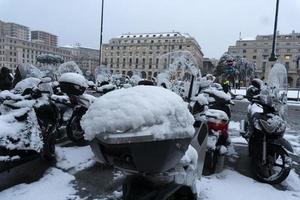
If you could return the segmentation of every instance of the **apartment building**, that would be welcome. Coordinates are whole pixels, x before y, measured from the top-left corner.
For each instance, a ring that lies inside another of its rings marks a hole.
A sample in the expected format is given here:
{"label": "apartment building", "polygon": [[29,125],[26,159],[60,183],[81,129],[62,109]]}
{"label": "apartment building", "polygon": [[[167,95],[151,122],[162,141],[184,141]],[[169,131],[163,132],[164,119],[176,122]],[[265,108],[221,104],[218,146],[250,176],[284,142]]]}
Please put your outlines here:
{"label": "apartment building", "polygon": [[94,74],[94,73],[96,66],[99,66],[99,50],[97,49],[87,48],[78,46],[76,47],[68,46],[70,47],[62,47],[62,49],[67,50],[71,52],[72,59],[77,63],[84,73],[90,73]]}
{"label": "apartment building", "polygon": [[25,40],[29,40],[29,34],[30,32],[28,27],[19,24],[7,22],[4,22],[0,20],[0,35],[5,36],[13,37],[19,39]]}
{"label": "apartment building", "polygon": [[13,72],[19,64],[23,63],[27,63],[38,64],[36,60],[36,56],[43,54],[52,54],[61,56],[66,62],[72,59],[72,56],[70,51],[60,48],[40,43],[33,42],[28,40],[19,39],[14,37],[4,36],[0,36],[0,67],[6,67],[10,68]]}
{"label": "apartment building", "polygon": [[166,33],[150,33],[124,34],[111,39],[108,44],[103,44],[102,57],[102,63],[110,67],[113,73],[131,76],[135,72],[139,72],[143,78],[151,79],[152,77],[156,77],[158,72],[162,70],[165,67],[159,64],[159,58],[164,54],[175,51],[189,51],[193,54],[200,69],[203,69],[203,53],[200,46],[194,38],[187,34],[183,34],[178,32],[170,32]]}
{"label": "apartment building", "polygon": [[[235,55],[239,55],[245,58],[251,62],[256,63],[256,73],[258,77],[263,78],[267,78],[268,73],[273,63],[268,62],[272,49],[272,45],[273,35],[259,35],[254,39],[241,39],[237,41],[235,45],[228,48],[228,53]],[[300,58],[300,34],[294,31],[290,34],[278,34],[276,44],[276,54],[278,57],[278,61],[284,64],[288,72],[288,82],[290,87],[300,87],[300,68],[299,64]]]}
{"label": "apartment building", "polygon": [[48,32],[40,31],[31,31],[31,39],[32,41],[41,43],[52,46],[57,46],[58,42],[57,36],[49,33]]}

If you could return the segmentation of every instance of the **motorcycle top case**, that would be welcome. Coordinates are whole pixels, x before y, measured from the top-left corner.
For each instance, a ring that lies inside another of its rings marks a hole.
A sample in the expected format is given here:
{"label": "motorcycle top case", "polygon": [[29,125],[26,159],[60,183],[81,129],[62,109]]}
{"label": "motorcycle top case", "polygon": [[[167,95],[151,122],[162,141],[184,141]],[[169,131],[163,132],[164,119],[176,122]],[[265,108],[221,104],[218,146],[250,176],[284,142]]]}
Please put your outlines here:
{"label": "motorcycle top case", "polygon": [[184,137],[170,138],[161,140],[153,138],[151,135],[142,135],[140,136],[132,134],[102,134],[97,137],[90,143],[91,147],[97,158],[101,162],[113,165],[122,170],[133,173],[159,173],[167,171],[176,165],[184,155],[192,139],[190,136]]}
{"label": "motorcycle top case", "polygon": [[77,95],[75,96],[81,95],[85,92],[86,88],[86,87],[78,85],[73,83],[67,82],[60,82],[60,87],[62,92],[68,94],[73,95]]}

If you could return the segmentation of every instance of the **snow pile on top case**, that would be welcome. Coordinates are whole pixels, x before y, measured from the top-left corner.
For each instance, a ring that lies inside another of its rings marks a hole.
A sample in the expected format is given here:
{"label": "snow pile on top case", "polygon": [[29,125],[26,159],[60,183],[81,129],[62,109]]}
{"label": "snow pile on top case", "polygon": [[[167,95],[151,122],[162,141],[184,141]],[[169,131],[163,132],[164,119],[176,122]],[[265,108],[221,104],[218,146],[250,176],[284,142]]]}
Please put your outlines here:
{"label": "snow pile on top case", "polygon": [[192,136],[194,133],[193,122],[194,124],[194,118],[190,113],[185,102],[176,94],[164,88],[152,86],[137,86],[130,88],[113,91],[104,95],[96,100],[94,104],[92,104],[87,112],[82,118],[81,125],[85,132],[85,139],[92,140],[96,135],[104,133],[124,133],[151,134],[156,138],[161,139],[172,137],[178,137],[187,135]]}
{"label": "snow pile on top case", "polygon": [[76,85],[83,86],[81,87],[86,87],[86,88],[88,87],[87,80],[81,75],[76,73],[68,72],[70,73],[65,73],[59,78],[59,82],[63,82],[72,83]]}

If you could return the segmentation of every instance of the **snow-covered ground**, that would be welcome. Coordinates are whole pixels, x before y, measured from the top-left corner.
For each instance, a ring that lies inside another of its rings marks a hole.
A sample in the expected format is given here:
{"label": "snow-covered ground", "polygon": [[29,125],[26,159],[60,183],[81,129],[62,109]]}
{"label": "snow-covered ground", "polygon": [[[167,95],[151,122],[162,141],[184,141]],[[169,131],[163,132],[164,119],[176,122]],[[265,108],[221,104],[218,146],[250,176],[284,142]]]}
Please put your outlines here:
{"label": "snow-covered ground", "polygon": [[1,192],[0,193],[0,200],[35,200],[39,199],[44,200],[63,200],[70,199],[74,200],[79,199],[76,195],[76,191],[72,182],[76,179],[74,176],[59,169],[55,168],[50,168],[39,181],[28,184],[23,184],[17,185]]}
{"label": "snow-covered ground", "polygon": [[300,180],[297,174],[292,170],[288,178],[285,182],[286,185],[289,186],[289,190],[285,191],[279,190],[270,185],[266,184],[260,183],[237,172],[229,169],[225,169],[224,171],[216,175],[206,177],[202,177],[201,181],[198,182],[198,189],[200,192],[200,199],[218,200],[222,199],[239,200],[264,200],[268,199],[277,200],[283,199],[290,200],[300,200]]}
{"label": "snow-covered ground", "polygon": [[[93,154],[88,146],[84,147],[57,147],[57,163],[55,167],[49,168],[41,179],[35,182],[28,184],[20,184],[0,192],[0,200],[33,200],[37,199],[50,200],[79,200],[80,198],[76,189],[76,183],[74,174],[81,170],[84,170],[94,164]],[[240,200],[263,200],[267,199],[278,200],[284,199],[293,200],[300,199],[300,179],[297,173],[293,169],[288,178],[282,184],[288,190],[279,190],[272,186],[258,182],[253,179],[243,175],[226,166],[222,173],[209,176],[203,177],[198,181],[197,186],[201,199],[217,200],[221,199]],[[230,135],[233,145],[229,152],[232,156],[238,158],[239,156],[234,149],[234,145],[246,145],[246,141],[239,135],[239,122],[230,121]],[[294,148],[296,153],[300,156],[300,136],[296,136],[291,134],[286,134],[285,138],[290,141]],[[115,191],[105,198],[97,200],[120,199],[121,195],[121,191]],[[113,175],[115,179],[123,174],[122,173]]]}
{"label": "snow-covered ground", "polygon": [[75,188],[75,178],[73,174],[88,167],[92,166],[95,162],[93,159],[93,154],[91,151],[89,145],[84,147],[57,147],[56,153],[57,155],[57,161],[56,166],[48,169],[40,180],[29,184],[20,184],[0,192],[0,199],[3,200],[76,200],[80,199]]}

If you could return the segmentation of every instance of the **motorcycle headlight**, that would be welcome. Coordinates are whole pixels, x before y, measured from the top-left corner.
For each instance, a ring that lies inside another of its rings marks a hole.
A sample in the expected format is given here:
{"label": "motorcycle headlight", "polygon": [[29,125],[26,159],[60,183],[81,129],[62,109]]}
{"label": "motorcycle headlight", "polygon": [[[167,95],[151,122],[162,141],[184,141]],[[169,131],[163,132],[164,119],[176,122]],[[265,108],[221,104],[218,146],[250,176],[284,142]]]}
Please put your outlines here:
{"label": "motorcycle headlight", "polygon": [[268,121],[260,119],[260,124],[262,125],[263,129],[269,133],[280,133],[286,130],[286,124],[284,120],[278,116],[273,116],[267,120]]}
{"label": "motorcycle headlight", "polygon": [[261,126],[262,124],[263,129],[269,133],[273,133],[276,129],[277,128],[277,124],[273,123],[271,123],[267,121],[261,119],[260,122]]}

